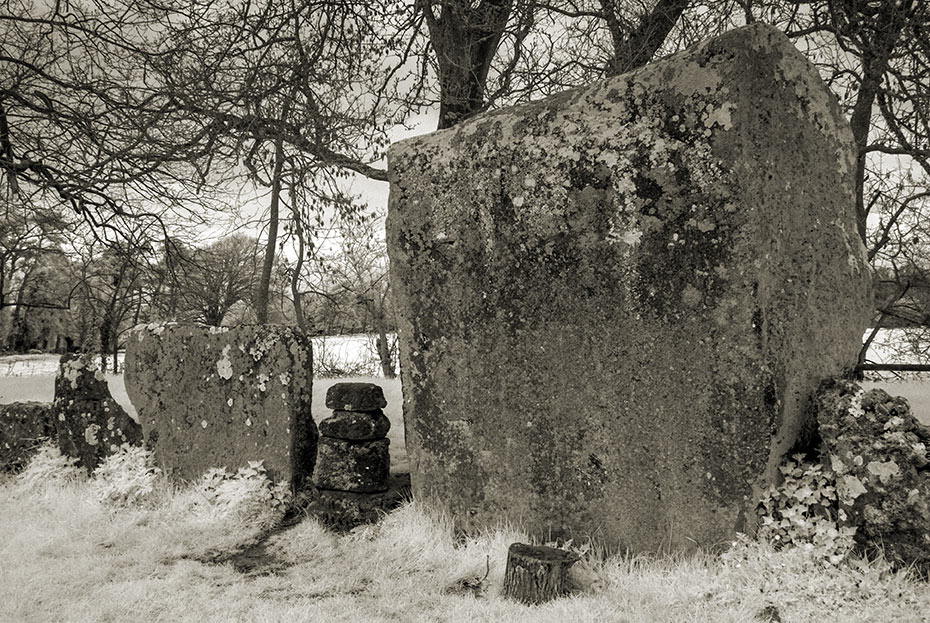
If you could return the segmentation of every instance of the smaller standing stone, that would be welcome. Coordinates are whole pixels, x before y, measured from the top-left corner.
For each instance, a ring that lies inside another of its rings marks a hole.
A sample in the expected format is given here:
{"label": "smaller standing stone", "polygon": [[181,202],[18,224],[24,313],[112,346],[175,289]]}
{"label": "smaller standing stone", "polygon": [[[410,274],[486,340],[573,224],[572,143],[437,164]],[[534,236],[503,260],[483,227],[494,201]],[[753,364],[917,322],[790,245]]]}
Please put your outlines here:
{"label": "smaller standing stone", "polygon": [[544,546],[535,546],[514,542],[509,548],[503,588],[504,596],[530,605],[543,603],[567,594],[566,580],[569,568],[580,558],[575,554],[565,550]]}
{"label": "smaller standing stone", "polygon": [[52,405],[52,412],[57,431],[58,444],[62,453],[77,458],[79,465],[91,472],[107,456],[116,452],[123,444],[138,445],[142,442],[142,429],[111,396],[105,378],[92,357],[66,354],[61,359],[55,385],[55,399]]}
{"label": "smaller standing stone", "polygon": [[38,446],[43,438],[52,438],[55,434],[55,428],[51,413],[51,404],[38,402],[18,402],[0,406],[0,471],[14,471],[24,467],[31,454]]}
{"label": "smaller standing stone", "polygon": [[338,383],[331,386],[327,393],[325,403],[326,407],[334,410],[364,412],[370,412],[384,408],[387,404],[380,386],[372,383]]}

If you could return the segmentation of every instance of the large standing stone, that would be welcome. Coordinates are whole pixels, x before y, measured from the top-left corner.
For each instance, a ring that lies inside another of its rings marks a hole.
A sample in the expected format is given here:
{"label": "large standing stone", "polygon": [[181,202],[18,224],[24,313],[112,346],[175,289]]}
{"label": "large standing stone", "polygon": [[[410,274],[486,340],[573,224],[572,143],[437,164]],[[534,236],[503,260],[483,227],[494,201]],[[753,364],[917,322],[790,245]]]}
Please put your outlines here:
{"label": "large standing stone", "polygon": [[189,480],[199,478],[209,467],[235,469],[260,459],[273,479],[287,481],[299,489],[312,473],[316,455],[317,429],[311,416],[312,346],[310,339],[298,330],[285,326],[261,325],[221,328],[192,324],[158,324],[138,327],[127,342],[125,374],[127,392],[139,415],[147,445],[153,447],[160,467],[173,478]]}
{"label": "large standing stone", "polygon": [[868,550],[884,552],[886,558],[900,566],[915,566],[924,574],[930,573],[930,428],[919,423],[911,413],[906,398],[891,396],[879,388],[866,392],[856,383],[842,380],[824,382],[813,402],[821,443],[821,459],[836,475],[836,487],[841,510],[840,525],[856,526],[856,543]]}
{"label": "large standing stone", "polygon": [[712,545],[753,529],[755,501],[810,420],[803,407],[819,380],[853,364],[871,304],[869,266],[857,235],[853,191],[854,148],[848,124],[813,66],[777,30],[754,24],[633,72],[533,103],[480,115],[451,129],[401,142],[389,150],[391,193],[387,227],[393,286],[398,308],[407,439],[414,497],[437,499],[462,528],[493,525],[502,520],[520,522],[535,535],[587,535],[637,551]]}
{"label": "large standing stone", "polygon": [[52,415],[56,427],[58,444],[62,453],[78,459],[78,464],[91,472],[106,457],[116,452],[125,444],[138,445],[142,440],[142,429],[113,398],[109,390],[104,373],[100,370],[95,358],[91,356],[66,354],[61,357],[56,381]]}
{"label": "large standing stone", "polygon": [[29,457],[42,441],[55,435],[54,421],[51,414],[51,404],[39,402],[20,402],[0,405],[0,471],[9,471],[23,468]]}

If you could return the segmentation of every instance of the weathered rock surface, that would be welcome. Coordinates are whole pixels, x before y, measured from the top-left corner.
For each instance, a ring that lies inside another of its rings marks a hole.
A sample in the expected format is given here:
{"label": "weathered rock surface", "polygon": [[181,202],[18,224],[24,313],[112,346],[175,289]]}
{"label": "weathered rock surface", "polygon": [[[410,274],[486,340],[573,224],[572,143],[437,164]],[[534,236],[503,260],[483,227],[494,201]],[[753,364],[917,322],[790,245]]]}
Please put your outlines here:
{"label": "weathered rock surface", "polygon": [[329,409],[347,411],[374,411],[386,407],[386,401],[381,387],[372,383],[338,383],[333,385],[328,389],[325,402],[325,406]]}
{"label": "weathered rock surface", "polygon": [[361,493],[372,493],[386,490],[390,468],[389,439],[380,439],[372,441],[350,441],[320,436],[316,471],[313,480],[316,487],[323,489]]}
{"label": "weathered rock surface", "polygon": [[339,439],[359,441],[372,440],[385,437],[391,426],[390,420],[380,410],[365,412],[342,411],[338,410],[333,412],[333,415],[321,421],[319,425],[320,435]]}
{"label": "weathered rock surface", "polygon": [[50,403],[34,402],[20,402],[0,405],[0,471],[10,471],[22,469],[33,452],[44,439],[53,438],[56,433]]}
{"label": "weathered rock surface", "polygon": [[311,416],[312,364],[312,345],[309,338],[294,328],[272,325],[219,328],[193,324],[161,324],[137,327],[127,342],[125,369],[126,390],[139,415],[147,444],[154,449],[159,466],[171,477],[182,480],[198,479],[207,469],[225,467],[234,470],[252,461],[263,460],[268,473],[275,481],[287,481],[299,489],[312,472],[316,455],[317,429]]}
{"label": "weathered rock surface", "polygon": [[835,380],[823,383],[813,403],[819,427],[822,460],[837,474],[837,497],[846,517],[840,524],[855,526],[857,544],[867,549],[883,550],[887,559],[901,566],[915,565],[924,573],[930,572],[930,431],[913,417],[906,399],[891,396],[879,388],[865,392],[856,382]]}
{"label": "weathered rock surface", "polygon": [[760,491],[776,477],[778,460],[810,425],[805,405],[820,380],[853,364],[871,305],[869,268],[856,229],[853,189],[855,155],[850,128],[815,70],[783,35],[762,24],[731,32],[637,71],[533,103],[477,116],[451,129],[400,142],[389,149],[391,192],[387,227],[393,286],[398,308],[406,427],[414,497],[436,499],[463,529],[520,521],[534,536],[589,535],[636,551],[712,545],[754,528],[753,507]]}
{"label": "weathered rock surface", "polygon": [[409,474],[397,474],[389,476],[386,491],[375,493],[357,493],[328,490],[318,490],[316,496],[307,508],[308,512],[319,519],[325,525],[338,532],[348,531],[358,526],[379,521],[383,515],[396,508],[410,497],[410,481]]}
{"label": "weathered rock surface", "polygon": [[138,445],[142,440],[142,429],[111,396],[104,374],[100,370],[95,357],[67,354],[61,357],[58,374],[55,381],[55,397],[51,408],[57,434],[58,445],[62,453],[78,459],[78,464],[91,472],[106,457],[118,451],[123,444]]}

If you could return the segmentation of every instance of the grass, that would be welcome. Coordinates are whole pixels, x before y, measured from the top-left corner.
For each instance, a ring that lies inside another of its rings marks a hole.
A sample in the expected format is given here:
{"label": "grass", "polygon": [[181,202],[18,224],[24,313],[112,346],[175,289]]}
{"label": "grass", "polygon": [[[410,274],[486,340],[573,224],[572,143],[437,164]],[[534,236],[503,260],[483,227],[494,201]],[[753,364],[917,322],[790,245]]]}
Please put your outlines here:
{"label": "grass", "polygon": [[[141,507],[111,508],[96,500],[93,480],[61,481],[44,477],[29,481],[6,478],[0,486],[0,622],[210,621],[503,621],[730,622],[773,621],[930,622],[930,588],[905,572],[891,572],[883,562],[853,558],[837,567],[823,565],[801,550],[775,550],[767,544],[740,541],[721,557],[707,552],[674,556],[603,556],[589,549],[572,571],[573,595],[538,607],[524,607],[500,596],[508,544],[528,540],[518,527],[507,526],[469,537],[457,536],[446,518],[414,502],[403,506],[378,524],[338,537],[310,518],[261,542],[254,564],[243,565],[241,555],[254,551],[267,521],[257,518],[228,518],[195,510],[204,503],[196,489],[176,490],[159,481],[153,502]],[[400,382],[361,378],[315,380],[312,411],[317,421],[329,415],[323,403],[328,385],[343,380],[368,380],[384,386],[392,428],[392,468],[405,467]],[[5,401],[9,387],[17,400],[33,399],[34,377],[0,378],[0,401]]]}
{"label": "grass", "polygon": [[[765,544],[740,542],[722,557],[704,553],[656,558],[617,556],[605,559],[590,550],[573,569],[572,580],[577,590],[570,596],[539,607],[524,607],[500,596],[508,544],[527,539],[518,529],[505,526],[473,537],[457,537],[445,518],[414,503],[405,505],[375,525],[338,537],[309,517],[263,543],[263,564],[244,570],[224,553],[240,552],[255,541],[262,529],[259,519],[229,519],[193,511],[198,505],[196,490],[172,490],[162,482],[153,501],[145,507],[113,508],[98,503],[89,480],[62,482],[43,477],[38,486],[9,478],[0,485],[0,620],[21,622],[74,621],[251,621],[528,621],[730,622],[745,621],[930,621],[930,593],[926,585],[903,572],[891,573],[884,564],[856,559],[839,567],[825,567],[800,550],[775,551]],[[476,591],[464,586],[472,577]]]}

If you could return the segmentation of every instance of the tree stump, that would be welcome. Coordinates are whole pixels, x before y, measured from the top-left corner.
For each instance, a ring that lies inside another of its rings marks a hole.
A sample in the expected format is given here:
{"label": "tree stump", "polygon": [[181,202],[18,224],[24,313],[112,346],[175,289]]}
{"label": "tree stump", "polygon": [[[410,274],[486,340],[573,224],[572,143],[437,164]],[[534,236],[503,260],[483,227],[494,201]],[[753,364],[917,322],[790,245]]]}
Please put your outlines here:
{"label": "tree stump", "polygon": [[568,593],[565,585],[568,570],[579,558],[576,554],[563,550],[545,546],[535,546],[514,542],[509,548],[503,588],[503,596],[528,604],[540,604]]}

